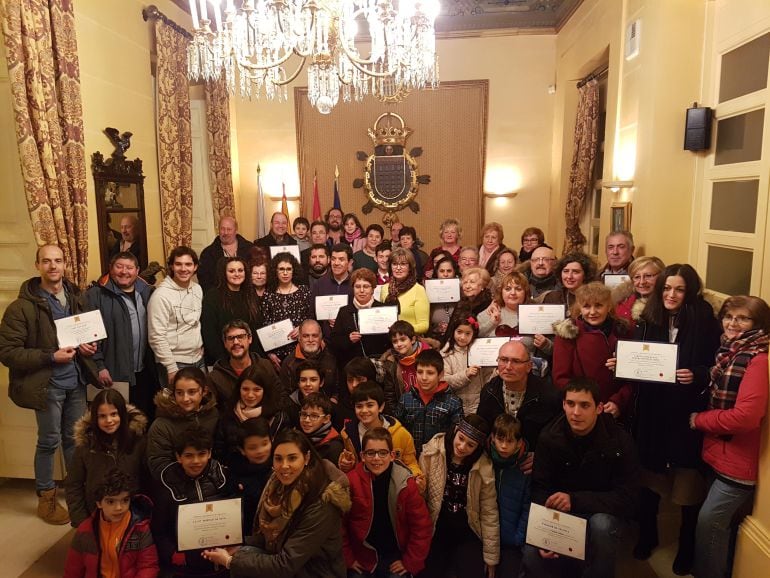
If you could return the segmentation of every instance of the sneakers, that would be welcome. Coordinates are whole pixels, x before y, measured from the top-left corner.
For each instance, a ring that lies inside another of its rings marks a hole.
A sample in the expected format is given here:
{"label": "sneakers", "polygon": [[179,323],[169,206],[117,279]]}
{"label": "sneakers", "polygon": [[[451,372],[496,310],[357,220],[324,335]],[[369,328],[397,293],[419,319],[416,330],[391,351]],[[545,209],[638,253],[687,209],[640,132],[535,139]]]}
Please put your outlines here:
{"label": "sneakers", "polygon": [[47,523],[54,525],[64,525],[70,523],[70,518],[67,509],[58,503],[56,499],[56,487],[49,490],[39,491],[39,499],[37,511],[37,515]]}

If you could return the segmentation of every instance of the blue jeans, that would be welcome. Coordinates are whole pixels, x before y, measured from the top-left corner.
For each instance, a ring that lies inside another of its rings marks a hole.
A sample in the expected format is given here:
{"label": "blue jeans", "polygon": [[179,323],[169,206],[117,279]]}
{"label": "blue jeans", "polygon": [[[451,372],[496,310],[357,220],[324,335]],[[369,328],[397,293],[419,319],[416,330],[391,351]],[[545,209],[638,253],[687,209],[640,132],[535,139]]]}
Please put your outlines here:
{"label": "blue jeans", "polygon": [[726,578],[731,575],[737,529],[739,521],[735,519],[736,513],[751,505],[754,493],[754,487],[730,485],[717,477],[712,484],[698,517],[696,532],[695,559],[693,573],[698,578]]}
{"label": "blue jeans", "polygon": [[75,423],[86,413],[86,387],[82,384],[70,390],[49,385],[47,391],[47,410],[35,410],[38,429],[38,436],[34,462],[34,466],[37,491],[44,491],[52,489],[56,486],[53,479],[55,451],[62,444],[66,467],[69,467],[75,448],[73,436],[73,430]]}
{"label": "blue jeans", "polygon": [[581,576],[585,578],[611,578],[615,576],[615,566],[616,556],[622,537],[622,531],[623,523],[621,519],[609,514],[599,513],[589,516],[587,527],[586,558],[585,562],[564,556],[554,559],[545,559],[541,557],[538,548],[527,544],[524,548],[521,575],[534,578],[567,577]]}

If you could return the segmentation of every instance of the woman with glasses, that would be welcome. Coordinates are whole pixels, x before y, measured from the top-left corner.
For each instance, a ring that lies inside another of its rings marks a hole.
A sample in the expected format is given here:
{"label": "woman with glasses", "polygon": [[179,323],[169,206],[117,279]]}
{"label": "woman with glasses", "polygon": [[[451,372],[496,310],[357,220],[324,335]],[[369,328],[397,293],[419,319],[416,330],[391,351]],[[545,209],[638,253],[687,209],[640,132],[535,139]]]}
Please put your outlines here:
{"label": "woman with glasses", "polygon": [[416,334],[425,334],[429,328],[430,305],[425,290],[422,285],[418,284],[416,278],[416,271],[414,258],[411,251],[401,248],[397,248],[392,251],[390,261],[390,280],[388,284],[382,286],[381,295],[381,301],[387,305],[399,305],[399,319],[411,323]]}
{"label": "woman with glasses", "polygon": [[721,330],[711,305],[705,301],[701,293],[702,285],[697,273],[689,264],[673,264],[665,268],[658,277],[635,330],[635,338],[642,341],[653,341],[678,344],[676,384],[649,382],[637,386],[636,412],[633,427],[641,464],[645,470],[640,508],[640,536],[633,555],[639,559],[647,559],[658,544],[657,515],[660,493],[670,492],[671,501],[680,506],[682,514],[679,536],[679,548],[673,566],[674,573],[681,575],[689,573],[693,561],[696,523],[700,506],[706,495],[705,481],[700,473],[702,436],[698,431],[689,429],[689,415],[704,408],[706,399],[701,395],[709,383],[709,371],[719,344]]}
{"label": "woman with glasses", "polygon": [[537,247],[545,244],[544,235],[543,231],[536,227],[529,227],[522,232],[521,239],[522,247],[519,254],[518,259],[520,263],[524,263],[530,259],[532,254]]}
{"label": "woman with glasses", "polygon": [[440,232],[441,245],[432,250],[425,265],[425,278],[432,278],[434,269],[434,256],[441,251],[445,251],[449,253],[455,261],[458,261],[462,247],[460,243],[462,236],[462,228],[457,220],[452,218],[444,220],[441,224]]}
{"label": "woman with glasses", "polygon": [[[265,325],[270,325],[287,319],[291,320],[293,328],[288,336],[296,341],[299,333],[299,325],[306,319],[310,317],[310,290],[308,286],[298,284],[297,280],[300,274],[300,266],[294,256],[289,253],[279,253],[272,259],[269,273],[268,290],[264,295],[263,309],[265,316]],[[284,358],[290,354],[295,348],[296,344],[291,343],[268,352],[268,356],[278,371]]]}
{"label": "woman with glasses", "polygon": [[653,292],[657,278],[665,266],[659,258],[643,256],[634,259],[629,266],[628,273],[632,280],[617,286],[613,290],[613,299],[616,304],[616,312],[618,317],[626,319],[635,324],[639,319],[649,296]]}
{"label": "woman with glasses", "polygon": [[756,485],[761,437],[761,424],[766,412],[768,400],[768,333],[770,329],[770,308],[761,298],[750,296],[729,297],[724,303],[719,314],[723,330],[721,341],[710,375],[709,400],[707,410],[689,415],[690,427],[704,434],[702,458],[710,467],[713,480],[697,521],[694,573],[698,578],[722,578],[730,575],[734,553],[736,532],[743,515],[750,513]]}
{"label": "woman with glasses", "polygon": [[387,334],[363,335],[359,332],[358,312],[363,309],[382,306],[384,304],[374,298],[374,290],[377,280],[375,274],[368,269],[361,268],[354,271],[351,275],[350,282],[353,289],[353,301],[339,309],[331,334],[331,344],[336,355],[338,366],[343,367],[354,357],[379,358],[391,345]]}
{"label": "woman with glasses", "polygon": [[[219,359],[225,357],[226,353],[222,338],[222,329],[226,324],[235,319],[247,321],[253,334],[262,324],[262,314],[251,284],[251,276],[247,274],[247,268],[245,260],[239,257],[228,257],[220,259],[217,265],[217,285],[207,291],[202,301],[201,329],[204,346],[204,355],[207,365],[212,366]],[[260,352],[258,340],[253,341],[251,350]]]}

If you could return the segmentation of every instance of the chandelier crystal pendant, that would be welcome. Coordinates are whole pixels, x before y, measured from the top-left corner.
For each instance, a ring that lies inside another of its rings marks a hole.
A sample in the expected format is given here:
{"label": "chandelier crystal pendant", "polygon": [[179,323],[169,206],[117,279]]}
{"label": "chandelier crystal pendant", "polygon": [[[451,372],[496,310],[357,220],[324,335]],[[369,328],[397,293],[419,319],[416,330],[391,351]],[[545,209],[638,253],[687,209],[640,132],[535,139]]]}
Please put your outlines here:
{"label": "chandelier crystal pendant", "polygon": [[[192,80],[216,80],[224,75],[229,92],[248,99],[264,96],[271,100],[287,100],[287,87],[307,64],[308,96],[311,104],[324,114],[330,113],[341,97],[344,102],[359,101],[369,94],[386,101],[397,100],[412,90],[438,87],[439,77],[435,40],[435,21],[440,9],[439,0],[243,0],[238,10],[233,0],[222,0],[188,0],[195,33],[188,49],[188,77]],[[299,59],[291,74],[285,70]]]}

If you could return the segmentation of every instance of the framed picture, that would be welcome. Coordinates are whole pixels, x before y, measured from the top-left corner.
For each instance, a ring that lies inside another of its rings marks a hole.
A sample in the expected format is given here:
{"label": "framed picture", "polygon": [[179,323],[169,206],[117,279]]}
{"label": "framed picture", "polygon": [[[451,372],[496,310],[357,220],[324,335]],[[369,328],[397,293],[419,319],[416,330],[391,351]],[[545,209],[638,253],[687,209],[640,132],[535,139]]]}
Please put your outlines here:
{"label": "framed picture", "polygon": [[611,232],[617,231],[630,230],[631,226],[631,202],[619,202],[617,203],[612,203],[610,209],[611,224],[610,229]]}

